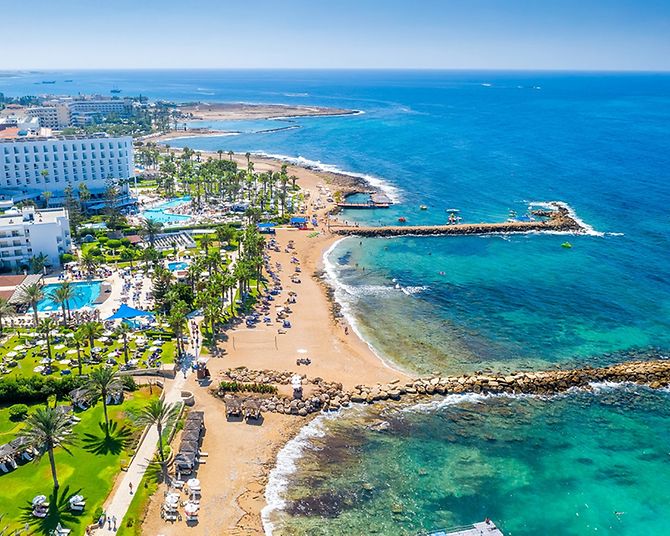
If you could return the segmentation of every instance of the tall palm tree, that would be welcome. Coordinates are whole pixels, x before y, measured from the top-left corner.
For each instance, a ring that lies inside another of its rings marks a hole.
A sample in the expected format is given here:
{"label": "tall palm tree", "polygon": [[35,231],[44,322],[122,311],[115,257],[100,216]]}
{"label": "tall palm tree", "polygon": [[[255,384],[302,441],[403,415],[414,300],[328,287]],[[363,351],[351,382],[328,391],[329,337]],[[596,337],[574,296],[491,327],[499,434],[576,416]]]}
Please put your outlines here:
{"label": "tall palm tree", "polygon": [[133,330],[127,323],[122,321],[115,331],[116,336],[120,336],[122,338],[123,344],[124,360],[127,365],[129,360],[128,355],[128,336]]}
{"label": "tall palm tree", "polygon": [[37,453],[36,462],[46,453],[49,458],[54,487],[57,491],[59,485],[54,455],[54,449],[60,445],[67,453],[72,454],[68,447],[74,443],[74,438],[68,414],[61,412],[54,408],[48,406],[34,410],[25,421],[25,425],[19,432],[19,437],[24,438],[29,446],[33,447]]}
{"label": "tall palm tree", "polygon": [[90,354],[92,357],[95,339],[101,337],[103,330],[103,325],[99,322],[93,321],[89,321],[82,324],[79,328],[88,340],[90,348]]}
{"label": "tall palm tree", "polygon": [[10,318],[16,315],[16,311],[13,305],[8,302],[5,298],[0,298],[0,333],[2,333],[4,326],[4,321],[6,318]]}
{"label": "tall palm tree", "polygon": [[57,324],[55,320],[51,317],[47,317],[42,319],[39,323],[37,328],[39,332],[45,336],[46,343],[47,347],[47,355],[50,363],[52,359],[51,334],[57,329]]}
{"label": "tall palm tree", "polygon": [[83,346],[88,340],[87,336],[84,332],[81,327],[73,333],[72,340],[75,345],[77,352],[77,359],[79,375],[82,376],[82,361],[81,350]]}
{"label": "tall palm tree", "polygon": [[165,462],[165,456],[163,440],[163,428],[173,422],[176,418],[179,412],[179,406],[176,404],[167,404],[163,399],[152,399],[141,411],[137,418],[138,424],[157,427],[159,441],[158,445],[161,468],[166,478],[167,474],[167,466]]}
{"label": "tall palm tree", "polygon": [[21,302],[28,304],[32,307],[34,316],[34,323],[37,327],[38,321],[37,303],[44,298],[44,293],[40,284],[38,283],[33,283],[21,288]]}
{"label": "tall palm tree", "polygon": [[30,258],[30,266],[33,272],[37,274],[44,272],[49,259],[47,255],[43,253],[39,253],[39,254]]}
{"label": "tall palm tree", "polygon": [[234,157],[234,152],[230,150],[229,150],[227,154],[228,154],[230,162],[231,160],[232,162],[233,155]]}
{"label": "tall palm tree", "polygon": [[107,408],[107,398],[114,392],[122,389],[122,383],[118,373],[111,368],[106,366],[101,366],[92,370],[89,374],[88,381],[86,385],[90,397],[92,401],[102,400],[105,423],[106,434],[109,435],[109,422]]}
{"label": "tall palm tree", "polygon": [[211,237],[207,234],[202,236],[200,240],[201,244],[201,245],[204,250],[205,255],[208,255],[209,251],[209,246],[211,245],[212,241]]}
{"label": "tall palm tree", "polygon": [[162,223],[154,219],[150,218],[146,218],[142,224],[141,232],[149,241],[150,247],[154,247],[156,237],[160,232],[163,227]]}
{"label": "tall palm tree", "polygon": [[50,299],[56,303],[61,305],[63,316],[63,325],[66,325],[68,321],[69,305],[69,301],[73,299],[75,295],[75,287],[68,281],[64,281],[61,285],[54,289],[49,295]]}
{"label": "tall palm tree", "polygon": [[94,256],[90,250],[82,253],[79,260],[81,266],[88,275],[90,278],[94,272],[97,268],[99,264],[98,259]]}

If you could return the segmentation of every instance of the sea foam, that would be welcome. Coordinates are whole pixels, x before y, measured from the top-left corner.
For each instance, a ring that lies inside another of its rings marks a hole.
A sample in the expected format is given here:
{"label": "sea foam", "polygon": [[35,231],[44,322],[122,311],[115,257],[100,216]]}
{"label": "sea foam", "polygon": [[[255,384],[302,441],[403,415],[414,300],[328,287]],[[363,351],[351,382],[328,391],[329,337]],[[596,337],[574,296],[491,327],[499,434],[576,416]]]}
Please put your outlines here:
{"label": "sea foam", "polygon": [[301,156],[293,157],[281,154],[268,153],[260,150],[258,151],[253,151],[253,154],[263,157],[285,161],[292,164],[314,170],[349,176],[363,180],[375,188],[379,189],[384,193],[395,203],[401,202],[401,190],[385,180],[375,176],[367,174],[348,171],[342,169],[332,164],[327,164],[317,160],[312,160]]}

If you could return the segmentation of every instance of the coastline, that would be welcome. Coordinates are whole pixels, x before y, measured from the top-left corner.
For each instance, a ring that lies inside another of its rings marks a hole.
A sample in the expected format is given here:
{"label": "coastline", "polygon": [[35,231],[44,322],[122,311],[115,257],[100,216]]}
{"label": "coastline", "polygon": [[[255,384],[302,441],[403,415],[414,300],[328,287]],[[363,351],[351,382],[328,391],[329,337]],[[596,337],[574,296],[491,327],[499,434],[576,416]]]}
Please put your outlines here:
{"label": "coastline", "polygon": [[[321,196],[320,208],[307,210],[319,220],[319,235],[290,228],[278,228],[276,238],[281,247],[279,252],[270,252],[273,264],[279,262],[285,268],[279,273],[285,290],[298,292],[298,301],[292,308],[291,322],[295,325],[287,334],[277,335],[276,326],[251,329],[236,327],[228,331],[228,340],[219,345],[224,357],[210,359],[208,364],[214,384],[227,369],[243,366],[253,369],[289,370],[338,382],[349,390],[359,384],[385,383],[409,378],[408,374],[381,357],[361,335],[351,316],[335,314],[336,304],[332,302],[337,291],[327,272],[323,258],[341,238],[328,232],[325,225],[329,214],[336,209],[335,203],[326,201],[319,191],[327,187],[344,195],[376,189],[361,177],[312,169],[272,157],[255,155],[254,162],[256,171],[279,170],[285,161],[289,166],[289,173],[298,176],[297,184],[314,201]],[[202,449],[211,453],[207,461],[197,472],[204,491],[202,505],[203,516],[200,524],[188,531],[193,534],[264,534],[261,512],[267,506],[265,492],[270,474],[275,467],[278,453],[314,420],[268,413],[260,427],[226,421],[223,401],[206,392],[191,379],[193,391],[197,394],[196,409],[205,410],[208,431]],[[144,534],[162,533],[166,536],[178,534],[178,525],[174,529],[160,520],[160,491],[152,498],[143,527]],[[291,283],[292,255],[300,260],[302,281],[298,284]],[[297,367],[295,361],[297,356],[304,353],[312,359],[312,365]],[[289,254],[283,249],[290,239],[294,241],[295,249]],[[236,153],[232,158],[242,165],[247,164],[244,156]],[[217,157],[216,153],[202,152],[207,156]]]}

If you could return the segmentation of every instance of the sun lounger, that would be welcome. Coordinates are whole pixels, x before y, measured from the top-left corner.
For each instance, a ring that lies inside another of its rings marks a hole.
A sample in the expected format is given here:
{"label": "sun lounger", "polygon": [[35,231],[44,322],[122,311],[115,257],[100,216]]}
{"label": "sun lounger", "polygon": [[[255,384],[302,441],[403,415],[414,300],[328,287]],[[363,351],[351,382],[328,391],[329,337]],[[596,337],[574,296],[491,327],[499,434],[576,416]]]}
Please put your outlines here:
{"label": "sun lounger", "polygon": [[71,529],[63,528],[59,522],[56,528],[53,533],[54,536],[67,536],[72,532]]}

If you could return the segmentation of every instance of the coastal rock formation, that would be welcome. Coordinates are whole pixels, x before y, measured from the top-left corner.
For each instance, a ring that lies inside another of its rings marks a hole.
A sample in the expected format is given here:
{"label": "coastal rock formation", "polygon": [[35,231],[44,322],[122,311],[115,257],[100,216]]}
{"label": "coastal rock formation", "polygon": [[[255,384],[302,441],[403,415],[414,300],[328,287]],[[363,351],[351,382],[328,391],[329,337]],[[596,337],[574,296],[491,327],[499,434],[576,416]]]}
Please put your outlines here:
{"label": "coastal rock formation", "polygon": [[[351,391],[344,390],[341,383],[328,382],[318,377],[310,379],[300,374],[304,386],[310,385],[309,395],[302,399],[278,395],[263,395],[249,394],[248,398],[259,400],[261,411],[303,416],[322,411],[334,411],[354,403],[374,403],[387,400],[400,400],[405,397],[417,398],[441,395],[469,393],[486,394],[524,394],[545,396],[554,395],[573,388],[590,388],[591,384],[604,382],[645,384],[654,389],[670,386],[670,360],[659,359],[652,361],[633,361],[600,368],[588,367],[575,369],[532,372],[519,372],[508,374],[480,373],[457,376],[431,376],[417,379],[401,384],[398,380],[385,384],[378,384],[373,386],[357,385]],[[237,382],[288,385],[295,373],[290,371],[256,370],[238,368],[226,371],[224,378]]]}

